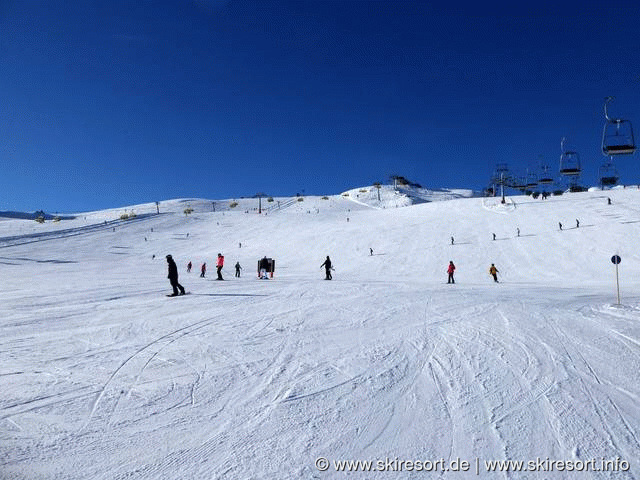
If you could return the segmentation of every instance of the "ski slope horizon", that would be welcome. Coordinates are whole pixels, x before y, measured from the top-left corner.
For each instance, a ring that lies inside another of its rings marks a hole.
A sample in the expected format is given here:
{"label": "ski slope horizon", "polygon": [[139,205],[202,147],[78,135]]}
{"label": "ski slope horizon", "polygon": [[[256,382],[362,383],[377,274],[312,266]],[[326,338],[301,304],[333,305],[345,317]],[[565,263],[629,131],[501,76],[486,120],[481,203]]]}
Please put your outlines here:
{"label": "ski slope horizon", "polygon": [[[640,232],[640,190],[632,188],[570,193],[544,200],[510,195],[504,203],[463,190],[415,194],[384,188],[360,187],[340,195],[262,199],[263,214],[257,215],[257,199],[218,200],[182,199],[84,213],[58,222],[0,218],[0,268],[7,283],[0,296],[0,478],[24,479],[129,478],[410,478],[427,474],[441,478],[566,478],[575,472],[544,470],[535,460],[569,463],[586,478],[640,478],[640,254],[636,245]],[[166,254],[173,255],[188,296],[168,298]],[[486,461],[534,462],[528,472],[491,472]],[[434,472],[392,471],[393,462],[438,462]],[[274,279],[257,280],[255,266],[264,255],[277,260]],[[339,472],[339,461],[371,461],[378,472]],[[215,256],[225,254],[224,282],[214,281]],[[623,258],[619,268],[621,304],[617,303],[613,254]],[[335,267],[332,281],[325,281],[321,264],[329,254]],[[455,285],[446,285],[448,261],[456,263]],[[469,472],[452,471],[455,462],[469,462]],[[498,269],[499,284],[487,274],[492,262]],[[232,275],[236,261],[244,267],[240,279]],[[201,263],[207,262],[208,276],[198,278]]]}

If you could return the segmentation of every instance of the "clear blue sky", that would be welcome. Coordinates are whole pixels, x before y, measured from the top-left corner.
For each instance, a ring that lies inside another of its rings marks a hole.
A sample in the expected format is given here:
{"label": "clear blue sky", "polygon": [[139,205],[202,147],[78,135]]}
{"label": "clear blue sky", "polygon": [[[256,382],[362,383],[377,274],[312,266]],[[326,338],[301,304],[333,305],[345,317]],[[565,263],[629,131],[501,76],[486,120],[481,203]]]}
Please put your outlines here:
{"label": "clear blue sky", "polygon": [[[249,196],[261,190],[273,195],[332,194],[399,174],[429,187],[484,188],[497,162],[507,162],[514,172],[536,167],[542,158],[557,172],[562,136],[581,154],[585,183],[596,184],[605,95],[615,96],[610,113],[633,120],[640,139],[640,2],[556,2],[552,7],[539,2],[513,2],[493,7],[450,3],[351,0],[306,2],[302,1],[128,0],[0,0],[0,210],[82,211],[181,197],[226,198]],[[639,183],[638,154],[616,160],[624,183]]]}

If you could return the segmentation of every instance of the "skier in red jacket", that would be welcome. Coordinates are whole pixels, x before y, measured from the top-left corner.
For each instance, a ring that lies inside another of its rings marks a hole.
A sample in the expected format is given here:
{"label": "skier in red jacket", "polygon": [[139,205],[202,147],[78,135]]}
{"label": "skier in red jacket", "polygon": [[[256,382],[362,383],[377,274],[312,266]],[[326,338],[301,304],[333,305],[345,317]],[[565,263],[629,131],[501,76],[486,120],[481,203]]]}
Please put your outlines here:
{"label": "skier in red jacket", "polygon": [[217,280],[223,280],[221,273],[224,263],[224,256],[220,253],[218,253],[216,264],[217,272],[217,276],[218,274]]}
{"label": "skier in red jacket", "polygon": [[454,275],[455,268],[456,268],[452,261],[450,261],[447,271],[448,275],[448,284],[451,283],[455,284]]}

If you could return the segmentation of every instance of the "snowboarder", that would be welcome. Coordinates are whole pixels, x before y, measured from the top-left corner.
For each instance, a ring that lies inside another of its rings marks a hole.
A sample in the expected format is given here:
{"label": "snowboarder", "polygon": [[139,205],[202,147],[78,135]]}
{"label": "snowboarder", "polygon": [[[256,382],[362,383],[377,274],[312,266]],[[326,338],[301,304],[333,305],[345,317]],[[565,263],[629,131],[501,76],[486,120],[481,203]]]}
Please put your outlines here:
{"label": "snowboarder", "polygon": [[450,261],[449,265],[447,269],[448,277],[448,284],[450,283],[455,284],[454,275],[455,268],[456,268],[453,262],[454,261]]}
{"label": "snowboarder", "polygon": [[204,262],[201,267],[201,272],[200,276],[201,278],[205,278],[206,270],[206,262]]}
{"label": "snowboarder", "polygon": [[497,275],[498,271],[494,264],[492,263],[490,268],[489,269],[489,274],[493,276],[494,280],[494,282],[498,283]]}
{"label": "snowboarder", "polygon": [[217,274],[217,279],[215,280],[223,280],[221,273],[224,263],[224,256],[220,253],[218,253],[216,264]]}
{"label": "snowboarder", "polygon": [[320,268],[325,267],[325,271],[326,275],[325,280],[332,280],[332,276],[331,272],[332,268],[332,264],[330,259],[328,255],[325,261],[320,267]]}
{"label": "snowboarder", "polygon": [[183,286],[178,283],[178,273],[177,266],[170,253],[166,258],[168,265],[168,278],[173,289],[173,294],[169,296],[176,296],[185,294],[185,290]]}
{"label": "snowboarder", "polygon": [[192,263],[190,260],[187,265],[187,272],[190,273],[192,267]]}
{"label": "snowboarder", "polygon": [[235,265],[235,277],[240,278],[240,271],[242,268],[239,263],[238,261]]}

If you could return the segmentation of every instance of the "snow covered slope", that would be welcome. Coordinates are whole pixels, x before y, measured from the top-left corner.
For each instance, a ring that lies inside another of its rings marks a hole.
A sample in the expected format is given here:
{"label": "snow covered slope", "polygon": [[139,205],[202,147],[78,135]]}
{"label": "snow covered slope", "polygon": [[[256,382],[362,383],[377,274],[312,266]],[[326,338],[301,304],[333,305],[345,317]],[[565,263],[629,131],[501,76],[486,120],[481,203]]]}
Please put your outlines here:
{"label": "snow covered slope", "polygon": [[[378,472],[351,472],[352,478],[568,478],[567,471],[542,471],[554,461],[568,462],[586,478],[640,478],[640,259],[637,246],[640,230],[640,190],[574,193],[542,200],[512,196],[506,204],[488,198],[464,198],[397,208],[391,199],[375,205],[357,189],[343,196],[262,199],[267,213],[256,214],[257,199],[216,201],[189,199],[161,202],[158,216],[155,204],[83,214],[57,223],[7,219],[0,222],[0,359],[0,478],[23,479],[213,479],[345,478],[336,461],[372,461]],[[175,257],[188,296],[168,299],[165,254]],[[534,472],[506,474],[489,471],[491,460],[521,461]],[[213,271],[217,252],[225,254],[224,283],[197,275],[202,261]],[[256,262],[265,255],[276,259],[275,279],[259,281],[255,276]],[[609,258],[619,254],[622,305],[616,305],[615,270]],[[324,281],[320,265],[328,254],[335,264],[334,281]],[[406,461],[424,462],[438,473],[410,472]],[[456,285],[447,285],[445,270],[450,259],[456,263]],[[500,283],[495,284],[487,272],[491,262],[498,266]],[[241,279],[232,277],[236,260],[244,267]],[[440,471],[460,466],[469,461],[469,472]],[[137,216],[123,221],[120,216],[133,210]],[[190,274],[184,269],[189,260],[195,265]]]}
{"label": "snow covered slope", "polygon": [[471,190],[459,189],[451,189],[433,190],[405,185],[401,185],[396,188],[390,185],[380,185],[379,189],[374,186],[361,187],[344,192],[342,196],[360,204],[380,209],[401,207],[430,202],[474,197],[479,195]]}

